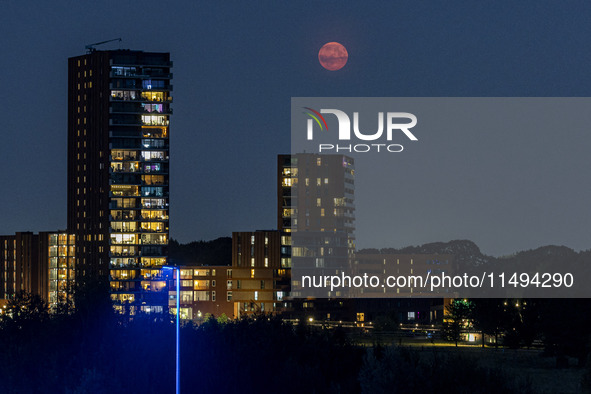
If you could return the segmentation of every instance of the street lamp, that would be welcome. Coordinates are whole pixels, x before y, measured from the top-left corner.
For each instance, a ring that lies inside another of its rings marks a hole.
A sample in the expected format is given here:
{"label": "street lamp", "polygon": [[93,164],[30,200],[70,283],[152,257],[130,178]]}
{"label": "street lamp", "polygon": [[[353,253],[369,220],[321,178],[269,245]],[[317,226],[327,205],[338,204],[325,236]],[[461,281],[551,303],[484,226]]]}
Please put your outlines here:
{"label": "street lamp", "polygon": [[[177,272],[176,285],[176,394],[180,394],[180,330],[180,268],[172,266],[163,266],[161,270],[167,270],[169,269]],[[173,277],[174,280],[174,274]]]}

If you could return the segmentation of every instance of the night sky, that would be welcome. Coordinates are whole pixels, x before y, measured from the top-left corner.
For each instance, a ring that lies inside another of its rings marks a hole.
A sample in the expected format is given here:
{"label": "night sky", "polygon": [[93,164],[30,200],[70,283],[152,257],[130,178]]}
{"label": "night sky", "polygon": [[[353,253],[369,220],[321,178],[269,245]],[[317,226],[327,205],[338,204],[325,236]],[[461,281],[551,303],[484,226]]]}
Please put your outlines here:
{"label": "night sky", "polygon": [[[171,237],[183,242],[227,236],[232,232],[276,228],[276,154],[290,152],[290,97],[384,96],[389,97],[414,96],[494,97],[511,96],[589,96],[591,91],[591,3],[579,2],[498,1],[475,4],[468,2],[346,2],[340,1],[300,2],[258,1],[254,2],[66,1],[37,2],[6,0],[0,4],[0,84],[5,92],[1,97],[4,127],[0,159],[2,184],[0,234],[61,229],[66,227],[67,58],[85,53],[84,45],[122,36],[124,42],[105,45],[97,49],[132,49],[170,52],[174,65],[173,115],[171,125]],[[347,47],[350,61],[338,72],[327,71],[318,64],[317,53],[324,42],[338,41]],[[573,183],[589,185],[589,166],[573,169]],[[415,244],[452,239],[456,235],[441,233],[408,241]],[[514,249],[541,246],[517,239]],[[588,249],[591,245],[573,244],[556,240],[576,249]],[[498,254],[507,250],[483,248],[485,253]],[[589,226],[572,226],[573,235]],[[499,173],[507,170],[499,159]]]}

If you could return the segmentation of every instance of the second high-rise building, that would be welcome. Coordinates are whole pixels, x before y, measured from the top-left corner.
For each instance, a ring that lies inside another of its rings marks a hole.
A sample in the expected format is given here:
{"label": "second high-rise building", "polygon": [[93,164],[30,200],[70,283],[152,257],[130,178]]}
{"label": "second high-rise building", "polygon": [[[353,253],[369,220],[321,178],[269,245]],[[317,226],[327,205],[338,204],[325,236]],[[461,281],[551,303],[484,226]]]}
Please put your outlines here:
{"label": "second high-rise building", "polygon": [[169,54],[126,50],[102,51],[93,50],[87,54],[69,59],[68,76],[68,232],[76,235],[77,280],[109,281],[111,297],[118,310],[160,312],[166,304],[165,282],[160,269],[167,261],[169,205],[169,128],[171,109],[171,63]]}

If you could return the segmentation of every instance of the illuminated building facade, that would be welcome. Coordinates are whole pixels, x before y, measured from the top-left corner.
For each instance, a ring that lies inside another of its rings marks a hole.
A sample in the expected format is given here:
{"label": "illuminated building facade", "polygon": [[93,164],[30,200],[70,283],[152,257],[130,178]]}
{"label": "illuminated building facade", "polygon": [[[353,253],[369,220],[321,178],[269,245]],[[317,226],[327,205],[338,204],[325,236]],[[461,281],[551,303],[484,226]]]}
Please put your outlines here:
{"label": "illuminated building facade", "polygon": [[39,295],[52,307],[65,300],[72,295],[72,291],[75,280],[75,236],[62,231],[63,232],[41,232],[37,234],[30,232],[19,232],[14,235],[6,236],[0,236],[0,299],[9,299],[20,291],[24,291]]}
{"label": "illuminated building facade", "polygon": [[[290,246],[291,238],[289,233],[280,233],[274,229],[265,231],[237,232],[232,233],[232,265],[206,266],[184,266],[180,268],[180,315],[182,319],[201,321],[208,315],[218,317],[224,314],[230,318],[237,318],[259,313],[272,314],[285,311],[290,305],[288,301],[290,286]],[[174,276],[175,280],[169,280],[169,307],[171,312],[176,312],[176,270]]]}
{"label": "illuminated building facade", "polygon": [[91,50],[88,54],[70,58],[68,73],[68,231],[76,236],[77,272],[81,280],[97,279],[108,283],[116,310],[162,312],[166,304],[165,279],[153,273],[167,262],[169,203],[169,126],[171,110],[171,63],[169,54],[126,50],[100,51]]}
{"label": "illuminated building facade", "polygon": [[[45,272],[45,267],[47,267],[48,273],[47,281],[48,285],[47,294],[47,300],[50,306],[54,306],[63,301],[72,294],[73,287],[75,283],[75,235],[63,232],[59,233],[40,233],[42,240],[41,245],[41,250],[47,250],[47,266],[45,263],[45,256],[42,256],[41,272]],[[45,294],[44,288],[40,294]],[[47,249],[44,248],[47,243]],[[42,283],[46,283],[45,279]]]}
{"label": "illuminated building facade", "polygon": [[338,291],[333,294],[327,292],[304,295],[301,291],[299,278],[305,275],[328,275],[337,271],[351,269],[355,250],[354,159],[343,155],[330,155],[307,153],[300,153],[291,155],[279,155],[277,175],[278,204],[277,211],[279,231],[291,234],[291,248],[293,284],[291,295],[295,297],[319,297],[326,298],[343,296]]}
{"label": "illuminated building facade", "polygon": [[[229,286],[228,278],[232,279],[232,267],[228,266],[183,266],[180,270],[181,281],[180,286],[180,318],[186,320],[193,320],[197,322],[203,321],[207,316],[219,317],[225,314],[228,318],[233,318],[234,306],[231,295],[231,286]],[[169,295],[169,306],[171,314],[176,314],[176,283],[170,280]],[[175,270],[173,274],[174,281],[176,279],[177,271]]]}
{"label": "illuminated building facade", "polygon": [[288,306],[287,301],[290,289],[291,261],[291,235],[274,230],[269,231],[237,232],[232,233],[232,265],[231,278],[227,279],[228,290],[234,303],[234,317],[238,317],[255,313],[274,313],[282,311]]}

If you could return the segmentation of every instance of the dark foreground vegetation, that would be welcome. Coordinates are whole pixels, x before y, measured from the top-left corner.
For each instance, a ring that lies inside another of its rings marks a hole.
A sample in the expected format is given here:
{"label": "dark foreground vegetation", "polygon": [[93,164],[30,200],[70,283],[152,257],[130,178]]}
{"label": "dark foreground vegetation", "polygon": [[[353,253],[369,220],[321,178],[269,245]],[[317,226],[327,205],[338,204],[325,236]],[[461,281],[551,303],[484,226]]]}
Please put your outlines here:
{"label": "dark foreground vegetation", "polygon": [[[345,332],[339,328],[328,330],[288,324],[276,318],[260,316],[251,319],[232,322],[211,318],[199,326],[188,324],[181,329],[181,376],[183,393],[393,393],[401,392],[480,393],[532,393],[530,380],[516,372],[478,362],[477,358],[466,359],[460,352],[429,352],[400,347],[376,346],[367,348],[351,344]],[[22,292],[8,306],[9,314],[4,314],[0,321],[0,393],[174,393],[175,359],[175,329],[171,319],[142,315],[131,318],[113,314],[108,301],[79,297],[76,312],[67,303],[55,314],[49,314],[43,300]]]}

